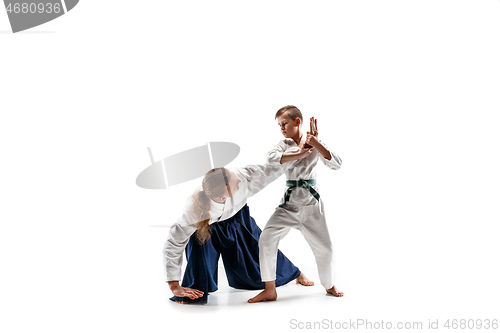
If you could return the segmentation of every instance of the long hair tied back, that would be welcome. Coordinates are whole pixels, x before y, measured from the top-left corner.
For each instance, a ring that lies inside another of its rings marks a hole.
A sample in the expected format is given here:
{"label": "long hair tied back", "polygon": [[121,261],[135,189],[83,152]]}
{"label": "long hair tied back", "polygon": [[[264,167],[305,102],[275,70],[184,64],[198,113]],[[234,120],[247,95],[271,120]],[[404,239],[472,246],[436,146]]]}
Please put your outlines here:
{"label": "long hair tied back", "polygon": [[202,190],[196,192],[193,196],[194,205],[199,221],[197,226],[196,237],[199,243],[202,244],[210,238],[211,227],[209,223],[210,217],[211,200],[226,195],[229,173],[227,169],[223,168],[215,168],[206,173],[202,182]]}

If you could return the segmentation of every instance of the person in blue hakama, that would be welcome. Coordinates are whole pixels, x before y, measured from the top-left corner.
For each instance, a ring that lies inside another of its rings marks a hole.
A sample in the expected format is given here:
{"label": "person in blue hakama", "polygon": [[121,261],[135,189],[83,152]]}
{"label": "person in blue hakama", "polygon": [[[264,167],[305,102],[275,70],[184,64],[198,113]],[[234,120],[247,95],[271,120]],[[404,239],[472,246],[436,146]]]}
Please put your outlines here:
{"label": "person in blue hakama", "polygon": [[[169,236],[164,246],[164,264],[167,282],[174,296],[170,299],[179,303],[208,303],[208,293],[217,291],[218,273],[218,259],[222,258],[228,282],[231,287],[239,289],[263,289],[265,285],[260,276],[258,241],[261,231],[250,214],[247,199],[261,190],[281,175],[285,170],[283,166],[269,165],[251,165],[243,168],[228,169],[220,168],[209,171],[205,177],[202,184],[189,199],[182,215],[171,228]],[[278,250],[276,286],[283,285],[295,279],[306,287],[314,284]],[[186,252],[187,263],[182,283],[179,284],[181,273],[183,251]]]}

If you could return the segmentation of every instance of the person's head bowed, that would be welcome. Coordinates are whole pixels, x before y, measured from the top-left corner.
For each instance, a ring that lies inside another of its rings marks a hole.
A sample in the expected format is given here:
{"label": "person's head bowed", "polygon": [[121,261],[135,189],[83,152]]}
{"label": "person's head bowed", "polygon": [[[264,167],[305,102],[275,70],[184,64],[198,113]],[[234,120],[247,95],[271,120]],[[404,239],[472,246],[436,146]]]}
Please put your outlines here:
{"label": "person's head bowed", "polygon": [[198,227],[196,234],[198,241],[202,244],[210,238],[210,224],[209,226],[210,216],[209,212],[210,210],[212,200],[219,203],[224,203],[226,199],[233,196],[239,189],[239,185],[240,181],[234,173],[225,168],[216,168],[207,172],[202,182],[202,190],[194,194],[194,200],[195,206],[199,220]]}

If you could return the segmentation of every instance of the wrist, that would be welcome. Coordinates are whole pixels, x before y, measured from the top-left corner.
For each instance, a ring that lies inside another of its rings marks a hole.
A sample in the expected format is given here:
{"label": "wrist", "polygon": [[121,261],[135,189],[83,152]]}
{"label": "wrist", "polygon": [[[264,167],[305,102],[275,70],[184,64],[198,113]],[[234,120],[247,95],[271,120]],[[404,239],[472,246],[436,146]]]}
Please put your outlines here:
{"label": "wrist", "polygon": [[171,290],[172,291],[180,287],[179,282],[180,281],[167,281],[168,285]]}
{"label": "wrist", "polygon": [[323,147],[322,143],[317,139],[311,140],[311,143],[310,143],[314,148],[318,148]]}

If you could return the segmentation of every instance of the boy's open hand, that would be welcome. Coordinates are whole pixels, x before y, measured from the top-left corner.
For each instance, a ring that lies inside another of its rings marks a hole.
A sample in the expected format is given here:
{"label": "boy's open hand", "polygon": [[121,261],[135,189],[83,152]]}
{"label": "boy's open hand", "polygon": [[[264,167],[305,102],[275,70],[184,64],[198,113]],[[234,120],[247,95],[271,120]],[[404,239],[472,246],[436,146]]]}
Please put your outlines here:
{"label": "boy's open hand", "polygon": [[317,119],[316,119],[313,117],[311,117],[310,120],[310,134],[314,136],[317,136]]}
{"label": "boy's open hand", "polygon": [[307,131],[307,135],[306,139],[305,144],[306,147],[310,146],[316,148],[318,148],[320,144],[321,145],[318,139],[317,121],[318,120],[311,116],[310,121],[310,127],[311,131]]}

